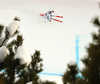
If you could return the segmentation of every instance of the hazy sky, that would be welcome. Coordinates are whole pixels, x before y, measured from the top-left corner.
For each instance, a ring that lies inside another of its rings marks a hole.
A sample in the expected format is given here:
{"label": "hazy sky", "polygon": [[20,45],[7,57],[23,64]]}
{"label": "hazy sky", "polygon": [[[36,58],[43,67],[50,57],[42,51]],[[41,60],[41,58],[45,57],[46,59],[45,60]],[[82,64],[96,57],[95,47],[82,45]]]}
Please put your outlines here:
{"label": "hazy sky", "polygon": [[[27,47],[31,55],[32,54],[33,54],[35,50],[40,50],[41,54],[42,59],[43,57],[44,71],[42,72],[46,73],[50,73],[63,74],[66,69],[66,64],[71,61],[75,61],[76,60],[75,49],[75,41],[76,37],[74,36],[78,35],[80,37],[79,42],[80,51],[79,54],[80,58],[84,56],[86,53],[84,49],[85,46],[90,42],[91,42],[91,34],[92,32],[98,30],[91,24],[91,20],[95,15],[99,15],[100,13],[99,4],[99,0],[0,0],[0,23],[5,25],[6,26],[12,21],[15,16],[17,16],[21,18],[20,27],[19,29],[20,31],[23,35],[25,40],[24,39],[24,43]],[[54,14],[55,15],[61,15],[64,17],[63,19],[57,18],[63,21],[63,23],[60,23],[53,21],[50,23],[39,23],[42,21],[46,21],[42,16],[41,18],[40,13],[44,13],[48,11],[48,10],[52,9],[55,11]],[[60,77],[52,76],[42,76],[44,75],[40,76],[44,79],[58,80],[58,84],[62,84],[61,83]],[[80,62],[80,66],[82,65]]]}

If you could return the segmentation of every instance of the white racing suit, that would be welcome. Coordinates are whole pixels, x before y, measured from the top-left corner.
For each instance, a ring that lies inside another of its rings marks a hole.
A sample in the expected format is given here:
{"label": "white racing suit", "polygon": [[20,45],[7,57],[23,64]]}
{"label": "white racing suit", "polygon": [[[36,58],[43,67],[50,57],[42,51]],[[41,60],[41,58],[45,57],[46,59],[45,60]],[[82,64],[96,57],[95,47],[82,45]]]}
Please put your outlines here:
{"label": "white racing suit", "polygon": [[47,20],[51,21],[52,19],[51,15],[52,17],[51,13],[52,15],[52,11],[48,11],[48,12],[44,14],[44,16]]}

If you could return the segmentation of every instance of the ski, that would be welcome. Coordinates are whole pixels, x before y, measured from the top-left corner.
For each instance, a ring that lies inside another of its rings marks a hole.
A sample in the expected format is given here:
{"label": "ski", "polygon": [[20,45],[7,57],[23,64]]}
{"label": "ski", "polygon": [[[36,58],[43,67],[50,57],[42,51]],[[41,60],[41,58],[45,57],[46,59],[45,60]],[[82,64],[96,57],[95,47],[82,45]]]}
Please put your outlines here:
{"label": "ski", "polygon": [[[50,16],[54,17],[63,18],[63,16],[53,15]],[[44,16],[44,14],[39,14],[42,16]]]}
{"label": "ski", "polygon": [[58,22],[61,22],[62,24],[62,21],[55,19],[51,19]]}
{"label": "ski", "polygon": [[[58,22],[62,22],[61,23],[63,22],[61,20],[57,20],[57,19],[52,18],[50,19]],[[63,18],[63,16],[51,15],[51,17],[54,17]],[[44,17],[44,14],[41,14],[39,15]],[[51,21],[50,20],[50,22],[51,22]]]}
{"label": "ski", "polygon": [[44,14],[41,14],[39,15],[44,17]]}
{"label": "ski", "polygon": [[63,18],[63,16],[53,15],[52,16],[54,17]]}

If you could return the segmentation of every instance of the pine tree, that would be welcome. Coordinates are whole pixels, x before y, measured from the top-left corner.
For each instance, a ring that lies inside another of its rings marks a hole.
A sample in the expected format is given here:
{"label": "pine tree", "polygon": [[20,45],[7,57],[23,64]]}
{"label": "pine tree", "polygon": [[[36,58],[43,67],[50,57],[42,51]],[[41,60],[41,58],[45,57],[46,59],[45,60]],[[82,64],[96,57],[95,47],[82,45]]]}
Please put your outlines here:
{"label": "pine tree", "polygon": [[47,80],[45,81],[41,81],[41,83],[39,84],[57,84],[53,81],[49,81]]}
{"label": "pine tree", "polygon": [[[40,58],[40,51],[38,51],[36,50],[34,54],[31,57],[31,61],[27,66],[27,63],[21,64],[21,60],[17,58],[15,58],[15,56],[17,52],[18,47],[22,46],[23,42],[23,38],[21,34],[20,36],[18,29],[16,27],[16,31],[13,33],[11,35],[7,29],[7,27],[5,27],[2,25],[0,25],[0,48],[2,51],[4,47],[5,48],[7,49],[7,52],[3,51],[5,52],[0,52],[0,56],[2,56],[1,60],[0,58],[0,77],[4,80],[5,84],[26,84],[28,82],[32,81],[33,83],[34,84],[38,84],[38,82],[39,76],[37,74],[41,72],[43,70],[42,67],[43,66],[42,63],[42,58]],[[15,17],[14,19],[15,21],[19,21],[21,20],[17,17]],[[6,55],[4,54],[7,53]],[[3,57],[2,55],[4,55]]]}
{"label": "pine tree", "polygon": [[89,84],[82,78],[77,78],[75,82],[75,84]]}
{"label": "pine tree", "polygon": [[95,17],[92,21],[93,25],[98,28],[98,33],[94,33],[96,32],[92,33],[92,36],[93,42],[88,45],[90,46],[86,48],[87,52],[87,56],[83,59],[82,60],[83,64],[84,62],[85,67],[81,72],[84,78],[87,82],[89,84],[100,84],[100,24],[99,17]]}
{"label": "pine tree", "polygon": [[[26,84],[28,82],[32,81],[32,84],[40,84],[38,82],[39,76],[37,74],[41,72],[43,70],[42,67],[43,66],[41,62],[42,60],[40,57],[40,51],[35,51],[34,55],[32,55],[32,60],[30,64],[26,67],[25,66],[25,70],[24,67],[22,70],[21,68],[21,73],[19,73],[19,77],[20,79],[15,83],[18,84]],[[19,68],[20,68],[20,67],[19,66]]]}
{"label": "pine tree", "polygon": [[75,82],[77,78],[78,77],[76,77],[78,73],[78,69],[76,64],[70,64],[66,65],[68,66],[67,70],[65,72],[62,77],[63,83],[64,84],[69,84],[67,83],[74,84],[75,84]]}

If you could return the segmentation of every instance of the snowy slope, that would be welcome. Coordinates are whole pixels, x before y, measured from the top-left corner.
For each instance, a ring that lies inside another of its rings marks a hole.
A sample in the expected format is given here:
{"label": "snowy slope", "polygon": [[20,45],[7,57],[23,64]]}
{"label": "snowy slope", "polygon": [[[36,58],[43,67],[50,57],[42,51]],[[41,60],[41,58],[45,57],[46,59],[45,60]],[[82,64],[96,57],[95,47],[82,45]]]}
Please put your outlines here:
{"label": "snowy slope", "polygon": [[[26,46],[27,44],[29,51],[30,49],[31,55],[35,49],[37,49],[41,51],[41,57],[43,58],[44,68],[44,72],[53,73],[57,73],[61,74],[65,71],[66,67],[66,63],[73,60],[75,61],[76,60],[75,55],[75,34],[80,35],[78,34],[87,35],[83,37],[86,38],[91,38],[89,37],[88,37],[92,31],[95,31],[95,29],[92,24],[91,26],[90,20],[96,15],[100,14],[99,12],[100,10],[98,4],[99,0],[73,0],[75,1],[69,0],[1,0],[0,5],[1,13],[0,18],[0,22],[6,24],[16,16],[16,15],[20,17],[21,19],[20,29],[22,34],[25,38],[26,39],[24,41]],[[58,15],[62,15],[64,16],[62,25],[53,21],[50,23],[43,23],[35,24],[37,23],[46,20],[38,14],[43,13],[44,13],[48,11],[50,8],[54,10],[56,12],[53,14]],[[90,42],[90,39],[87,40],[82,41],[81,39],[79,48],[84,48],[87,43]],[[59,80],[57,80],[57,84],[61,84],[61,82],[59,82],[60,79],[55,76],[53,76]],[[49,76],[44,77],[42,76],[41,75],[41,79],[47,79]],[[84,56],[84,52],[82,51],[80,55],[80,56]],[[53,78],[52,81],[55,79],[52,77]],[[19,57],[20,59],[20,56],[18,56]],[[24,56],[23,56],[22,57],[26,57]],[[56,64],[55,62],[56,59]]]}

